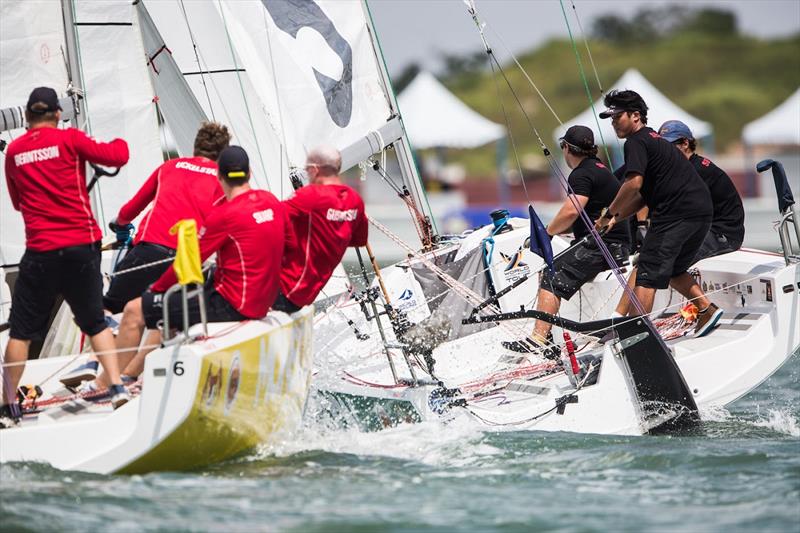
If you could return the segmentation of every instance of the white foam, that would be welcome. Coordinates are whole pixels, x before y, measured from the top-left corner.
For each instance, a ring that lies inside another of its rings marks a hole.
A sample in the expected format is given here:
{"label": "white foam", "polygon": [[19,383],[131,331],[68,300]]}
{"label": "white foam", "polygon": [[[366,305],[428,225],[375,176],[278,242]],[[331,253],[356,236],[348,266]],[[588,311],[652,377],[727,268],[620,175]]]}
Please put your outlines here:
{"label": "white foam", "polygon": [[800,437],[800,425],[795,417],[787,410],[770,409],[767,414],[767,418],[758,420],[754,422],[755,426],[767,428],[793,437]]}

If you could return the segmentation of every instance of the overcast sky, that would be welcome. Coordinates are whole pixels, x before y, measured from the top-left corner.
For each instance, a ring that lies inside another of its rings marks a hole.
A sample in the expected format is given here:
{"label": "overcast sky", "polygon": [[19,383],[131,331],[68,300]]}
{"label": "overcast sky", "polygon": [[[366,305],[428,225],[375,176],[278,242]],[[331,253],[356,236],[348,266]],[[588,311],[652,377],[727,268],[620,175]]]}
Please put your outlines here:
{"label": "overcast sky", "polygon": [[[463,0],[370,0],[369,4],[388,67],[392,74],[396,74],[407,65],[416,62],[435,72],[441,65],[438,59],[443,51],[453,55],[481,50],[480,38]],[[669,0],[574,0],[583,28],[588,32],[594,19],[599,15],[616,12],[627,17],[643,6],[671,4],[720,7],[736,12],[740,31],[763,38],[791,35],[800,31],[800,0],[724,0],[681,2]],[[547,39],[568,35],[559,0],[475,0],[480,17],[487,25],[487,37],[501,58],[507,56],[499,38],[515,53],[533,48]],[[575,22],[571,12],[571,0],[564,0],[572,28],[576,32]]]}

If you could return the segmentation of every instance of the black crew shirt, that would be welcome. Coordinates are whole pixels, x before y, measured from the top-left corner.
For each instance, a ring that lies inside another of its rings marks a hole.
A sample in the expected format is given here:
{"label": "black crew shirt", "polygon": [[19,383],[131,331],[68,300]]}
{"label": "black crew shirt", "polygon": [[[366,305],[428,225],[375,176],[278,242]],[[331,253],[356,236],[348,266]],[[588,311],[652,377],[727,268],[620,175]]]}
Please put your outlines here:
{"label": "black crew shirt", "polygon": [[713,215],[711,231],[716,234],[723,234],[728,240],[741,244],[744,237],[744,221],[745,215],[741,198],[730,177],[710,160],[695,153],[690,157],[689,161],[706,184],[710,192],[713,205]]}
{"label": "black crew shirt", "polygon": [[[600,160],[594,157],[587,157],[581,161],[577,167],[573,169],[568,178],[569,184],[575,194],[588,197],[588,202],[584,208],[592,222],[596,221],[600,216],[602,209],[610,205],[620,188],[620,182]],[[608,242],[629,244],[630,239],[627,224],[616,224],[608,234],[604,236],[604,241]],[[590,232],[580,217],[572,224],[572,230],[576,240],[581,239]]]}
{"label": "black crew shirt", "polygon": [[692,165],[680,151],[651,128],[645,126],[627,138],[624,147],[626,171],[626,179],[633,174],[641,174],[644,178],[640,193],[649,209],[650,217],[653,222],[663,222],[681,219],[711,219],[713,213],[709,190]]}

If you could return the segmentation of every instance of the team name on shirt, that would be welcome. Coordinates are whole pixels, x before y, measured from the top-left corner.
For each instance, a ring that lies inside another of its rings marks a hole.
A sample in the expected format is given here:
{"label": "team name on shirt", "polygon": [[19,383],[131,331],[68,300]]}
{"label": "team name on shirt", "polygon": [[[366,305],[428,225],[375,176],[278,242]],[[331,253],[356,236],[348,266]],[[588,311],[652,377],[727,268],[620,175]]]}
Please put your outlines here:
{"label": "team name on shirt", "polygon": [[209,167],[203,167],[184,161],[176,163],[175,168],[178,169],[184,169],[192,171],[211,175],[216,176],[217,174],[217,169]]}
{"label": "team name on shirt", "polygon": [[337,210],[332,208],[329,208],[326,215],[327,220],[332,221],[338,222],[345,221],[353,221],[357,219],[358,209],[341,210]]}
{"label": "team name on shirt", "polygon": [[58,158],[59,156],[59,147],[57,145],[23,152],[15,155],[14,160],[17,167],[36,162]]}
{"label": "team name on shirt", "polygon": [[254,212],[252,215],[255,220],[257,224],[261,224],[265,222],[273,221],[274,217],[273,210],[271,209],[267,209],[258,212]]}

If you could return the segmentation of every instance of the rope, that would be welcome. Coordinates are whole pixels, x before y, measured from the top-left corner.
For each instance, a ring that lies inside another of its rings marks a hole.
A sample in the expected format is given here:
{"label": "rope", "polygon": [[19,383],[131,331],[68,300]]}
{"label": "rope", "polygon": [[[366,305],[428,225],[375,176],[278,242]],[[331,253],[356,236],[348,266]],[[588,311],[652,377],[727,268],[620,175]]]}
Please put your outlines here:
{"label": "rope", "polygon": [[[213,107],[203,73],[204,72],[201,65],[196,42],[188,18],[184,3],[184,0],[180,0],[180,4],[192,44],[195,57],[201,77],[201,83],[202,83],[212,117],[212,120],[216,121]],[[212,82],[213,84],[213,77]]]}

